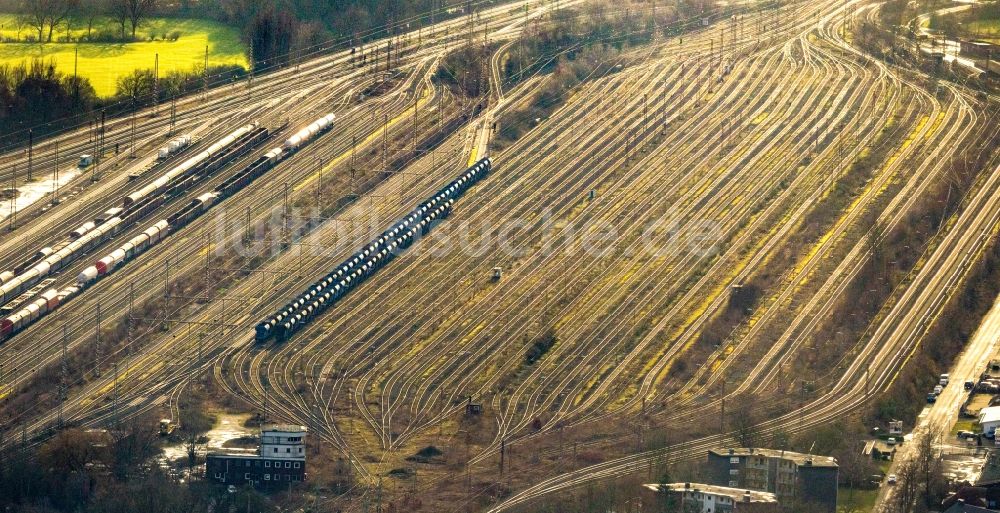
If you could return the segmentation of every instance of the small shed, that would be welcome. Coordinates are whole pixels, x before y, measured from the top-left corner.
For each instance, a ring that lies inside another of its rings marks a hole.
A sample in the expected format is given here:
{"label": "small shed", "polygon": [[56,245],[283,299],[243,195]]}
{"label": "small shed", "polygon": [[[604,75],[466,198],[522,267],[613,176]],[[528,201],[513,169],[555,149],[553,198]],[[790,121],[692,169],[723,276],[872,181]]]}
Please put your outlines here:
{"label": "small shed", "polygon": [[480,403],[476,403],[472,401],[472,397],[470,396],[467,403],[466,408],[466,415],[478,415],[482,414],[483,410],[483,405]]}
{"label": "small shed", "polygon": [[984,434],[990,437],[994,436],[998,427],[1000,427],[1000,406],[984,407],[979,414],[979,423]]}
{"label": "small shed", "polygon": [[863,452],[864,456],[868,456],[874,460],[879,460],[886,461],[894,459],[895,454],[897,449],[895,445],[891,445],[883,440],[877,439],[866,442]]}

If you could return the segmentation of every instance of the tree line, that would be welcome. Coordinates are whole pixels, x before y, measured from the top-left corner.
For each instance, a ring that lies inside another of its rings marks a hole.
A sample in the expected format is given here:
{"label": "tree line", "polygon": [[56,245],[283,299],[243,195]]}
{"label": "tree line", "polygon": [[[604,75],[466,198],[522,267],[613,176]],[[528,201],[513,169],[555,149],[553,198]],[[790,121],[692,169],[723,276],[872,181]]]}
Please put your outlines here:
{"label": "tree line", "polygon": [[267,513],[276,511],[273,505],[265,496],[245,488],[230,493],[222,487],[199,479],[180,481],[159,464],[156,457],[160,450],[154,421],[145,417],[111,424],[107,429],[89,430],[74,428],[64,429],[40,445],[31,447],[30,440],[19,440],[16,433],[5,433],[8,444],[0,461],[0,501],[5,511],[40,513],[123,513],[231,512],[236,513],[254,512]]}
{"label": "tree line", "polygon": [[[157,0],[6,0],[0,3],[0,9],[15,14],[14,20],[17,37],[7,39],[13,42],[37,42],[41,43],[86,41],[119,42],[136,40],[137,29],[157,11]],[[98,29],[97,22],[102,19],[110,20],[116,28],[116,33],[110,34]],[[74,27],[79,28],[86,28],[86,34],[75,38],[71,32]],[[29,29],[29,34],[22,38],[20,34],[23,29]]]}

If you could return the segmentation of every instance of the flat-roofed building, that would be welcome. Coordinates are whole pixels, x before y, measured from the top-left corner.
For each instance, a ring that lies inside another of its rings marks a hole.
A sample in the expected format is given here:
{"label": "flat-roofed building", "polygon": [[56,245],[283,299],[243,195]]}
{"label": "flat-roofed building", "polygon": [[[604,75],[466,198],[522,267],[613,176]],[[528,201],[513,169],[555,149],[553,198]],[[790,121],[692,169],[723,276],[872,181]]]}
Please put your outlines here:
{"label": "flat-roofed building", "polygon": [[776,513],[780,512],[778,498],[772,493],[698,483],[671,483],[667,484],[645,484],[647,501],[655,510],[657,504],[677,511],[705,513]]}
{"label": "flat-roofed building", "polygon": [[261,430],[261,443],[258,451],[215,453],[208,453],[206,461],[206,478],[228,485],[250,485],[263,488],[282,486],[305,480],[305,437],[308,431],[304,426],[282,425],[266,425]]}
{"label": "flat-roofed building", "polygon": [[810,455],[788,451],[752,448],[709,449],[707,471],[710,484],[773,493],[785,505],[797,504],[810,507],[810,511],[836,513],[839,467],[833,457]]}

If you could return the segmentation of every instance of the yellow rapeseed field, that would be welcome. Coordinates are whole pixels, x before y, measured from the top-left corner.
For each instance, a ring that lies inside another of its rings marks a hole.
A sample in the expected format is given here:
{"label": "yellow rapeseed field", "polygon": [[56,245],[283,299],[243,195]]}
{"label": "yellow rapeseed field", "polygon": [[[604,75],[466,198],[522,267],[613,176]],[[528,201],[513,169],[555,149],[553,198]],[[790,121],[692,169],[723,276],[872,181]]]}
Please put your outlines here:
{"label": "yellow rapeseed field", "polygon": [[[141,41],[128,43],[56,42],[58,37],[65,41],[67,29],[64,24],[53,36],[53,42],[42,44],[9,41],[38,37],[30,26],[18,26],[13,15],[0,15],[0,36],[5,42],[0,43],[0,64],[14,64],[35,57],[55,60],[58,70],[71,76],[74,68],[74,52],[78,50],[77,70],[79,75],[89,79],[99,96],[109,96],[115,93],[118,78],[136,69],[153,68],[155,55],[159,54],[159,69],[161,76],[173,70],[188,71],[201,68],[204,62],[206,44],[209,52],[209,66],[233,64],[248,67],[248,60],[237,29],[207,20],[164,18],[152,19],[141,25],[135,36]],[[87,26],[81,21],[74,21],[68,32],[72,40],[87,34]],[[96,22],[93,31],[117,33],[117,27],[104,18]],[[175,42],[169,37],[175,30],[180,35]]]}

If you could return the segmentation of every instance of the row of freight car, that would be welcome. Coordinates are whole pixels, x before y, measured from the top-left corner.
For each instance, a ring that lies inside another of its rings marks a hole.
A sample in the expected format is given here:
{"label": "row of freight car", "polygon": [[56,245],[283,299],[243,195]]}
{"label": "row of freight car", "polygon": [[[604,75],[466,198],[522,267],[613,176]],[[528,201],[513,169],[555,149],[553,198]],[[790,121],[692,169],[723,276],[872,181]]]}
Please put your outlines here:
{"label": "row of freight car", "polygon": [[259,323],[255,329],[255,338],[259,343],[272,338],[283,341],[308,324],[310,320],[324,311],[391,260],[401,251],[409,247],[416,238],[428,232],[436,221],[443,219],[451,213],[453,202],[469,188],[490,172],[492,163],[489,158],[484,158],[465,171],[456,179],[443,188],[435,195],[417,207],[406,216],[343,262],[320,280],[298,295],[281,309]]}
{"label": "row of freight car", "polygon": [[259,133],[257,124],[249,124],[236,130],[208,148],[173,168],[150,184],[123,198],[124,207],[109,209],[101,217],[83,225],[69,234],[67,239],[54,247],[44,248],[35,255],[29,267],[23,269],[17,268],[13,271],[0,272],[0,305],[4,305],[31,287],[41,279],[59,271],[72,262],[80,255],[85,254],[113,237],[149,212],[148,204],[161,203],[163,195],[180,182],[190,183],[220,167],[224,161],[235,157],[230,150],[252,133]]}
{"label": "row of freight car", "polygon": [[[328,114],[293,135],[280,146],[270,151],[226,180],[211,192],[200,196],[167,218],[157,222],[84,270],[78,275],[75,283],[58,290],[54,288],[43,291],[34,299],[12,314],[0,320],[0,340],[5,340],[28,326],[98,280],[110,274],[123,264],[133,259],[206,211],[216,203],[238,191],[332,126],[334,115]],[[116,227],[121,224],[121,217],[116,216],[109,219],[94,229],[113,223]],[[243,132],[244,136],[253,130]],[[165,194],[165,188],[158,193]]]}

